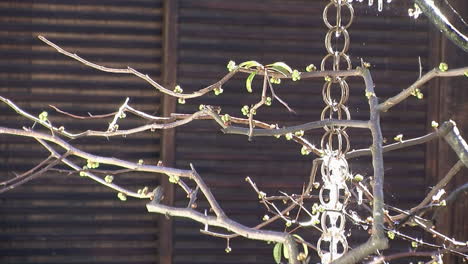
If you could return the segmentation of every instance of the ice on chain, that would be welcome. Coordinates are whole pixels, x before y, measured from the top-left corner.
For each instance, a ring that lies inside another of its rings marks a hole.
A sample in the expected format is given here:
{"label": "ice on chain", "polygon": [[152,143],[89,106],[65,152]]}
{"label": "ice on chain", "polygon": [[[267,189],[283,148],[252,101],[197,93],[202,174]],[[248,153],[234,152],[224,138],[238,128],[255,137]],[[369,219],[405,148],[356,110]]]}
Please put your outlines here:
{"label": "ice on chain", "polygon": [[[383,9],[384,0],[378,0],[377,7],[378,5],[378,10],[380,13]],[[373,6],[374,4],[374,0],[368,0],[368,4],[369,6]],[[391,0],[386,0],[387,3],[391,3],[393,1]],[[348,0],[349,3],[351,3],[355,0]],[[363,2],[363,0],[356,0],[359,2]]]}

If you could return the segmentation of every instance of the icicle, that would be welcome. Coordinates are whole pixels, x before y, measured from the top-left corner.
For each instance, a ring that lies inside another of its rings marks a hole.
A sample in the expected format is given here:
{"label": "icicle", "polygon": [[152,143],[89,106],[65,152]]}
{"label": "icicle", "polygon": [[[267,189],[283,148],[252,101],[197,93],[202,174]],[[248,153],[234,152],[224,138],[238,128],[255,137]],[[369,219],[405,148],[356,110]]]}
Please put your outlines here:
{"label": "icicle", "polygon": [[363,197],[363,192],[361,188],[357,188],[358,198],[358,205],[362,205]]}

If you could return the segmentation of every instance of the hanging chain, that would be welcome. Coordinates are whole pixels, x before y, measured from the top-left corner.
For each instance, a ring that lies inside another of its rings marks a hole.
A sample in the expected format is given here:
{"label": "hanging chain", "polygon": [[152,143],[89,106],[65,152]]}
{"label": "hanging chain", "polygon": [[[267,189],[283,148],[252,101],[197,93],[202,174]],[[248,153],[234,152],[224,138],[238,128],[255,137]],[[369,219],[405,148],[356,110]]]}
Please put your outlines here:
{"label": "hanging chain", "polygon": [[[345,156],[350,147],[349,137],[344,126],[329,125],[324,127],[325,132],[321,140],[321,148],[325,153],[321,167],[321,172],[323,183],[319,193],[320,204],[325,209],[321,217],[321,225],[323,232],[317,243],[318,252],[323,264],[330,263],[347,252],[348,246],[345,234],[345,216],[344,211],[350,195],[346,182],[349,172],[349,168]],[[323,12],[323,20],[329,30],[325,38],[325,47],[328,53],[321,62],[321,71],[330,70],[334,71],[351,70],[351,61],[347,53],[350,43],[350,38],[347,30],[353,22],[354,12],[349,0],[331,0]],[[349,95],[349,87],[346,81],[346,77],[337,77],[327,77],[322,90],[323,101],[326,105],[321,114],[321,120],[330,119],[342,120],[351,118],[350,113],[346,105]],[[336,12],[335,26],[330,22],[328,18],[333,8]],[[349,21],[345,24],[342,20],[342,12],[348,12]]]}

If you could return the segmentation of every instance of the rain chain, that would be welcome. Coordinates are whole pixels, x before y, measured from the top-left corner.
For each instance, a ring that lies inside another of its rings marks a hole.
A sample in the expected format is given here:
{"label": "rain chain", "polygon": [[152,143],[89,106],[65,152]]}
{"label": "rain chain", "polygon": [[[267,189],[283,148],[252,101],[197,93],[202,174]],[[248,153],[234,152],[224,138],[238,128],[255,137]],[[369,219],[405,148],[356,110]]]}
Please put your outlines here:
{"label": "rain chain", "polygon": [[[346,182],[349,174],[349,168],[345,156],[350,147],[349,137],[344,126],[324,126],[325,132],[321,140],[321,148],[325,153],[322,159],[321,172],[323,183],[319,193],[320,204],[324,209],[321,218],[321,225],[323,232],[317,243],[317,248],[322,264],[328,264],[345,254],[349,248],[345,234],[345,216],[344,211],[350,195]],[[329,30],[325,38],[325,46],[328,53],[321,62],[321,71],[331,70],[336,71],[351,69],[351,61],[347,53],[351,39],[347,30],[354,20],[354,11],[349,0],[331,0],[323,12],[323,20]],[[346,81],[346,77],[326,77],[322,92],[323,100],[326,105],[321,114],[321,120],[330,119],[340,120],[345,119],[350,120],[350,112],[345,105],[349,97],[349,87]],[[333,25],[329,18],[332,10],[336,11],[336,18]],[[346,24],[342,20],[342,12],[347,12],[349,20]]]}

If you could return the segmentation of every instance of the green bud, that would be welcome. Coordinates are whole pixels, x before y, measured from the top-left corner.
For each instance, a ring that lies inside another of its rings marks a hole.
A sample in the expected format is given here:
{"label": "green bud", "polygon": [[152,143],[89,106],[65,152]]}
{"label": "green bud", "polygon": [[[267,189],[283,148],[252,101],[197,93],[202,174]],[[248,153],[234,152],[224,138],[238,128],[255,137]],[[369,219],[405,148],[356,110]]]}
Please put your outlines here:
{"label": "green bud", "polygon": [[367,92],[366,91],[365,96],[369,99],[374,96],[375,96],[375,93],[373,92]]}
{"label": "green bud", "polygon": [[325,211],[325,208],[321,205],[319,205],[318,210],[321,214],[322,213]]}
{"label": "green bud", "polygon": [[105,182],[108,183],[112,183],[112,182],[114,178],[112,175],[109,175],[105,176]]}
{"label": "green bud", "polygon": [[412,241],[411,245],[413,248],[417,248],[418,247],[418,243],[416,241]]}
{"label": "green bud", "polygon": [[424,98],[424,94],[420,92],[418,94],[417,92],[417,97],[420,101],[421,100]]}
{"label": "green bud", "polygon": [[301,137],[304,136],[304,131],[302,130],[298,131],[296,131],[295,134],[297,137]]}
{"label": "green bud", "polygon": [[301,154],[304,155],[309,155],[310,153],[309,149],[305,146],[302,146],[301,150]]}
{"label": "green bud", "polygon": [[265,198],[266,197],[266,193],[265,193],[261,191],[258,193],[258,198],[261,199]]}
{"label": "green bud", "polygon": [[231,119],[230,115],[226,114],[222,116],[221,117],[222,121],[225,123],[229,123]]}
{"label": "green bud", "polygon": [[271,218],[267,215],[264,215],[262,219],[263,221],[267,221]]}
{"label": "green bud", "polygon": [[48,113],[45,111],[43,111],[43,112],[39,114],[39,119],[44,122],[48,120]]}
{"label": "green bud", "polygon": [[444,62],[441,62],[439,65],[439,70],[443,72],[446,72],[448,69],[448,64]]}
{"label": "green bud", "polygon": [[356,174],[353,178],[353,179],[355,182],[359,182],[363,181],[364,178],[363,175],[359,174]]}
{"label": "green bud", "polygon": [[314,203],[312,207],[311,213],[314,215],[317,214],[319,206],[317,203]]}
{"label": "green bud", "polygon": [[301,73],[297,70],[293,70],[292,74],[291,75],[293,81],[299,81],[301,78]]}
{"label": "green bud", "polygon": [[205,109],[205,105],[201,104],[199,106],[199,111],[201,111]]}
{"label": "green bud", "polygon": [[169,175],[169,180],[168,178],[169,182],[170,182],[174,184],[178,184],[179,180],[180,180],[179,176],[175,175]]}
{"label": "green bud", "polygon": [[122,112],[119,117],[119,118],[124,119],[126,116],[126,114]]}
{"label": "green bud", "polygon": [[324,79],[326,82],[331,82],[332,80],[330,76],[325,76]]}
{"label": "green bud", "polygon": [[289,220],[285,222],[285,225],[288,227],[290,227],[292,224],[293,223]]}
{"label": "green bud", "polygon": [[439,123],[435,121],[433,121],[432,120],[431,125],[433,128],[438,128],[439,127]]}
{"label": "green bud", "polygon": [[178,101],[179,104],[185,104],[186,102],[184,98],[179,98]]}
{"label": "green bud", "polygon": [[139,159],[138,164],[139,165],[143,165],[144,161],[143,159]]}
{"label": "green bud", "polygon": [[218,87],[214,89],[214,92],[216,96],[217,96],[223,93],[224,90],[220,87]]}
{"label": "green bud", "polygon": [[230,248],[229,246],[225,248],[225,252],[228,253],[230,253],[232,251],[231,246]]}
{"label": "green bud", "polygon": [[272,98],[270,97],[266,97],[265,101],[265,105],[270,106],[271,106],[272,102]]}
{"label": "green bud", "polygon": [[404,141],[403,140],[403,134],[399,134],[393,138],[395,139],[393,140],[400,142]]}
{"label": "green bud", "polygon": [[281,83],[281,79],[273,77],[271,77],[270,80],[271,83],[274,84],[280,84]]}
{"label": "green bud", "polygon": [[90,161],[92,160],[87,160],[87,168],[95,169],[99,167],[99,163],[98,162]]}
{"label": "green bud", "polygon": [[231,72],[235,70],[236,68],[237,67],[235,62],[231,60],[230,60],[227,65],[227,68],[229,72]]}
{"label": "green bud", "polygon": [[291,140],[293,138],[293,134],[291,133],[287,133],[285,136],[285,137],[287,140]]}
{"label": "green bud", "polygon": [[182,93],[183,91],[183,89],[178,85],[176,86],[175,87],[173,91],[176,93]]}
{"label": "green bud", "polygon": [[317,69],[315,65],[313,64],[311,64],[306,67],[306,71],[309,72],[316,71]]}
{"label": "green bud", "polygon": [[393,231],[389,231],[388,230],[387,235],[389,238],[389,239],[393,240],[395,237],[395,233]]}
{"label": "green bud", "polygon": [[118,198],[122,201],[126,201],[127,200],[127,196],[123,193],[119,192],[117,196],[118,196]]}
{"label": "green bud", "polygon": [[248,116],[249,112],[249,106],[245,105],[241,108],[241,111],[244,116]]}

